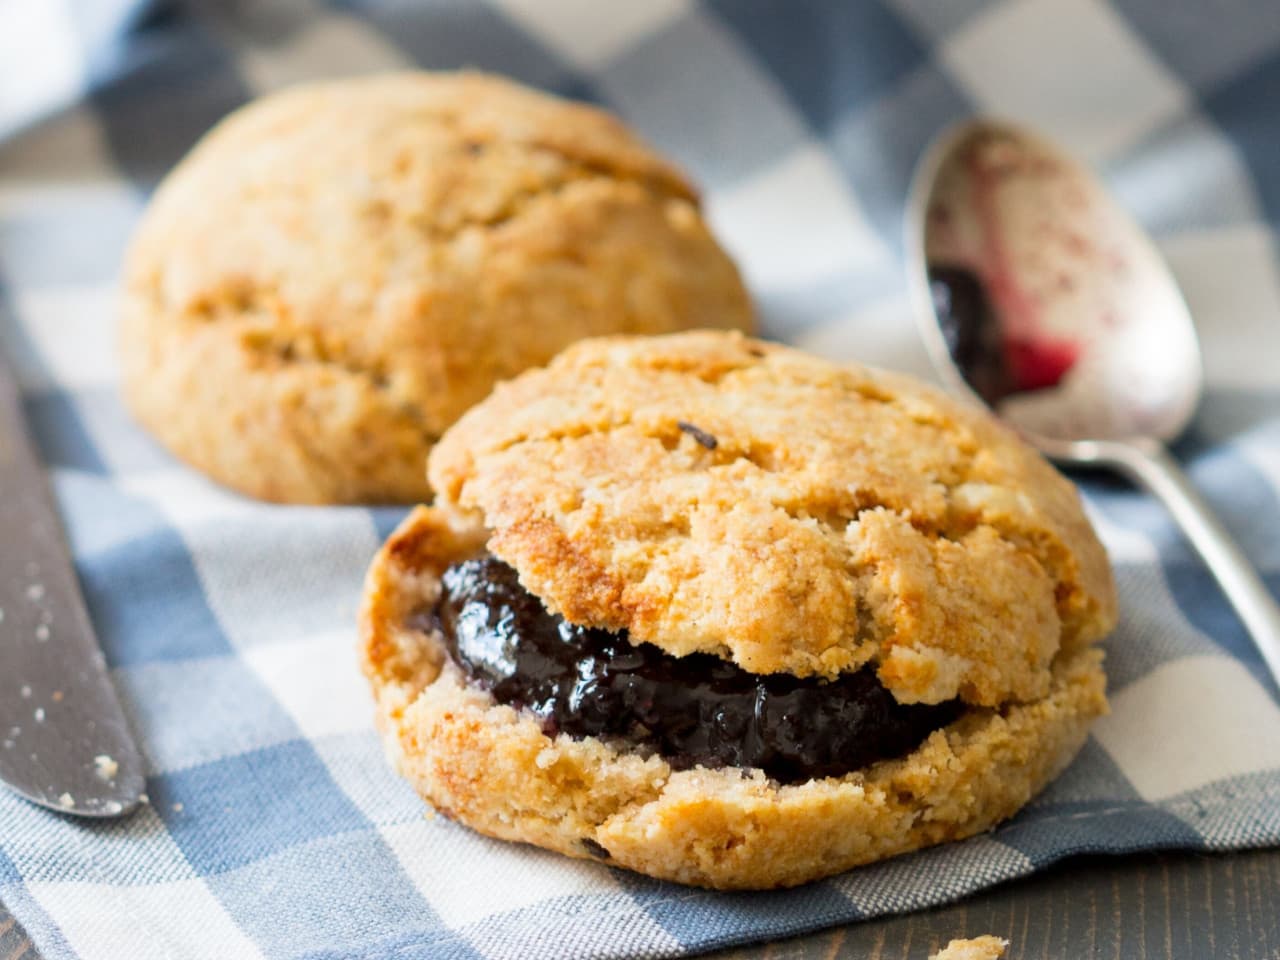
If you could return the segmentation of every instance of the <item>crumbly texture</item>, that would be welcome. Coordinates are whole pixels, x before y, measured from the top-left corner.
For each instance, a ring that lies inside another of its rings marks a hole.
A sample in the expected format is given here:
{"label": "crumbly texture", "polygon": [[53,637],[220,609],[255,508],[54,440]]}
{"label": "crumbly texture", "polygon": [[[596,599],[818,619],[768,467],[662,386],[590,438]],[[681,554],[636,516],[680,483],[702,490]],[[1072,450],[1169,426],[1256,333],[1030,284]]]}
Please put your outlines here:
{"label": "crumbly texture", "polygon": [[1009,941],[990,935],[986,935],[971,939],[953,939],[945,948],[930,956],[930,960],[998,960],[1004,956]]}
{"label": "crumbly texture", "polygon": [[1070,483],[996,420],[909,378],[854,365],[840,365],[734,333],[702,331],[654,338],[602,338],[575,344],[543,368],[504,384],[463,417],[431,453],[428,472],[441,507],[471,514],[489,532],[488,548],[518,571],[522,585],[571,622],[621,631],[680,656],[700,650],[731,659],[750,672],[833,676],[873,661],[881,681],[900,702],[940,702],[957,696],[982,707],[1049,696],[1056,655],[1082,649],[1109,631],[1117,618],[1115,590],[1107,560]]}
{"label": "crumbly texture", "polygon": [[137,418],[177,455],[229,487],[269,500],[304,502],[415,502],[428,495],[422,462],[440,433],[499,380],[547,360],[574,339],[606,333],[660,333],[692,327],[752,327],[752,313],[740,277],[701,219],[697,197],[684,177],[613,118],[597,109],[545,96],[498,78],[476,74],[406,73],[304,86],[266,98],[235,113],[208,134],[159,189],[136,234],[125,265],[121,339],[125,398]]}
{"label": "crumbly texture", "polygon": [[968,709],[958,721],[932,735],[911,754],[842,776],[782,787],[758,771],[730,768],[675,771],[660,757],[624,752],[596,738],[547,737],[533,716],[495,703],[488,694],[468,683],[447,657],[441,636],[405,626],[408,615],[439,597],[439,574],[452,563],[483,551],[489,533],[474,517],[449,508],[421,508],[414,510],[379,552],[368,574],[361,617],[363,668],[372,685],[388,752],[398,769],[437,810],[491,836],[536,844],[574,857],[598,860],[677,882],[725,889],[792,886],[899,853],[980,833],[1012,814],[1062,770],[1084,742],[1090,722],[1106,709],[1100,652],[1086,647],[1063,652],[1054,659],[1045,695],[1034,703]]}

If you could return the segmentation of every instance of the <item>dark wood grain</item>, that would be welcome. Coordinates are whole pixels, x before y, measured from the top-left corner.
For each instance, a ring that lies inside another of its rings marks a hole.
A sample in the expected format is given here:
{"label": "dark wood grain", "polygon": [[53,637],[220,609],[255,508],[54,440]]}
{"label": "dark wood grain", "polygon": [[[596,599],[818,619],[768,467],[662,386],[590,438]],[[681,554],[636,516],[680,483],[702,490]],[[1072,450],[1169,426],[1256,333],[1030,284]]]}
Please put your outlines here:
{"label": "dark wood grain", "polygon": [[[1161,854],[1075,860],[1036,876],[987,891],[952,906],[853,925],[795,939],[712,954],[710,960],[834,960],[847,957],[871,960],[921,960],[953,938],[991,933],[1010,939],[1009,960],[1124,960],[1280,960],[1280,850],[1215,855]],[[39,960],[22,932],[0,906],[0,960]]]}
{"label": "dark wood grain", "polygon": [[1039,875],[990,890],[948,907],[858,924],[788,941],[710,955],[713,960],[826,960],[830,958],[866,958],[870,960],[922,960],[953,938],[993,934],[1010,940],[1009,960],[1127,960],[1131,958],[1178,960],[1278,960],[1280,956],[1280,850],[1215,855],[1157,854],[1117,858],[1094,857],[1072,861]]}
{"label": "dark wood grain", "polygon": [[22,930],[0,903],[0,960],[35,960],[35,954]]}

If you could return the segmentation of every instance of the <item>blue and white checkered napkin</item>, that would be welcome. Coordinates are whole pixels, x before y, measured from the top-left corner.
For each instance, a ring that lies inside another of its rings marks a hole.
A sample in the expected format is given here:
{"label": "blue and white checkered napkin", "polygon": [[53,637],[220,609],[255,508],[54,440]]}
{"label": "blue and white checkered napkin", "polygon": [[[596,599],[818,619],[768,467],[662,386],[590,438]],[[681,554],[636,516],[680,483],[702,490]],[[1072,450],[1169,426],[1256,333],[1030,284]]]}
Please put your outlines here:
{"label": "blue and white checkered napkin", "polygon": [[476,66],[612,106],[701,180],[714,226],[744,267],[772,334],[825,354],[925,371],[904,304],[898,219],[910,166],[941,124],[979,110],[1041,125],[1096,165],[1158,237],[1184,285],[1207,349],[1208,399],[1178,454],[1274,588],[1280,591],[1280,169],[1280,20],[1271,1],[1171,5],[1161,0],[790,0],[403,2],[147,5],[124,0],[0,2],[0,338],[20,370],[29,418],[52,471],[91,611],[149,760],[151,806],[120,825],[91,825],[29,806],[0,790],[0,898],[52,958],[507,957],[669,956],[942,902],[1080,851],[1261,846],[1280,842],[1280,706],[1258,656],[1207,574],[1157,505],[1116,482],[1088,485],[1090,508],[1117,565],[1124,619],[1107,646],[1113,708],[1071,770],[1012,822],[981,838],[885,863],[791,892],[732,896],[684,889],[476,836],[442,818],[424,820],[420,803],[385,765],[354,656],[354,617],[362,571],[398,512],[270,507],[228,495],[166,457],[125,417],[115,391],[112,286],[122,248],[150,188],[204,129],[255,94],[307,78],[408,66]]}

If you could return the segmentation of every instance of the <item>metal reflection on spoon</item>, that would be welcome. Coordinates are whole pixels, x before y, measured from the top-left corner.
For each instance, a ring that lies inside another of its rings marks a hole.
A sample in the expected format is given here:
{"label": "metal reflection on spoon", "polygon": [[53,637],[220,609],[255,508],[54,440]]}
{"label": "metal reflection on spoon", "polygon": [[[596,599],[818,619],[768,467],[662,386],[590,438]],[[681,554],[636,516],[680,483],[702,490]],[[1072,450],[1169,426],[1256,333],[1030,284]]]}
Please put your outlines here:
{"label": "metal reflection on spoon", "polygon": [[908,266],[914,310],[935,367],[953,389],[984,402],[1058,463],[1117,468],[1161,498],[1219,581],[1280,684],[1280,608],[1236,544],[1163,446],[1183,431],[1198,405],[1204,376],[1192,318],[1169,269],[1149,238],[1110,198],[1090,172],[1043,139],[1010,125],[978,120],[945,133],[926,153],[915,173],[906,216]]}

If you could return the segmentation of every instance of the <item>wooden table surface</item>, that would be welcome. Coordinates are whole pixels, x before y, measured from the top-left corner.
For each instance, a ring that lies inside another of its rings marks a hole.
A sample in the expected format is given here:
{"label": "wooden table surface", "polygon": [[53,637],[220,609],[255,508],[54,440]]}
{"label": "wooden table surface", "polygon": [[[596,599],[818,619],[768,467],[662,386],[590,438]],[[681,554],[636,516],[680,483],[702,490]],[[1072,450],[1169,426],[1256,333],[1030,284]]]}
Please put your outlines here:
{"label": "wooden table surface", "polygon": [[[836,958],[866,958],[870,960],[922,960],[953,937],[991,933],[1010,939],[1009,960],[1127,960],[1132,957],[1178,960],[1280,960],[1280,849],[1220,855],[1162,854],[1077,859],[1036,876],[981,893],[949,907],[856,924],[790,940],[711,954],[712,960],[832,960]],[[0,960],[38,960],[38,956],[12,918],[0,906]]]}

